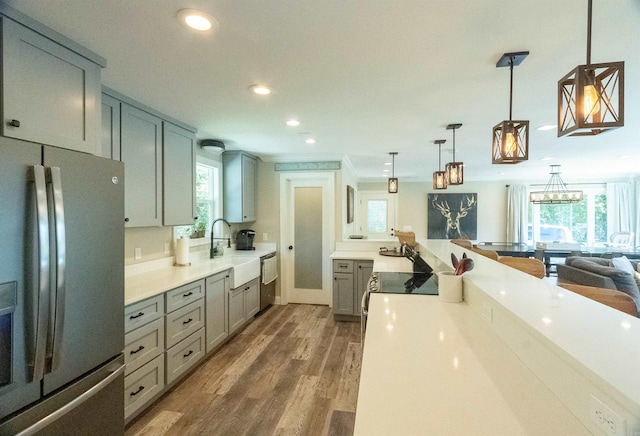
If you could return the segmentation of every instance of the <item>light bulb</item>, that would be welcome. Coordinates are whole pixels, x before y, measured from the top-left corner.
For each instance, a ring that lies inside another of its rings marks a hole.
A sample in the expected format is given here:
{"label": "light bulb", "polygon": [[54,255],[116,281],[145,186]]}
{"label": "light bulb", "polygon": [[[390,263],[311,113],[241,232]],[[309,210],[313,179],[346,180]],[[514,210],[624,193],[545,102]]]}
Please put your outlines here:
{"label": "light bulb", "polygon": [[510,157],[514,156],[516,149],[516,140],[514,135],[511,131],[506,133],[503,142],[503,156],[505,157],[510,156]]}
{"label": "light bulb", "polygon": [[450,173],[450,179],[452,183],[456,183],[458,180],[458,171],[456,167],[455,166],[451,168]]}
{"label": "light bulb", "polygon": [[600,112],[600,105],[599,96],[594,85],[590,84],[584,87],[583,103],[584,105],[584,115],[585,119],[591,117],[592,117]]}

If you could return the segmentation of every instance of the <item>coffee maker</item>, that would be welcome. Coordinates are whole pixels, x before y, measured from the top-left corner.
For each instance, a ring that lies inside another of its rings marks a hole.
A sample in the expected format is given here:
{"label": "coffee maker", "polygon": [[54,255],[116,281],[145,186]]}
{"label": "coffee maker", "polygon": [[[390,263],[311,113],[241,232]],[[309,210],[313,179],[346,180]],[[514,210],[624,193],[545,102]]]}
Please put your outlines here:
{"label": "coffee maker", "polygon": [[255,231],[248,229],[242,229],[237,232],[236,239],[236,250],[255,250],[255,247],[253,246],[253,242],[255,235]]}

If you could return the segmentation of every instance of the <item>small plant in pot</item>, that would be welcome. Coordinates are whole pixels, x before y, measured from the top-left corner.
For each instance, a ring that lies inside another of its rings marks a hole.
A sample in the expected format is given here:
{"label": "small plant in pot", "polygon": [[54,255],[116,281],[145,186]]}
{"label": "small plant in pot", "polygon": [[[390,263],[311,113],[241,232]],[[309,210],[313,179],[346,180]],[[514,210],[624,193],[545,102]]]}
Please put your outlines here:
{"label": "small plant in pot", "polygon": [[203,238],[205,235],[206,227],[204,222],[198,222],[192,226],[192,230],[191,237],[192,239],[197,238]]}

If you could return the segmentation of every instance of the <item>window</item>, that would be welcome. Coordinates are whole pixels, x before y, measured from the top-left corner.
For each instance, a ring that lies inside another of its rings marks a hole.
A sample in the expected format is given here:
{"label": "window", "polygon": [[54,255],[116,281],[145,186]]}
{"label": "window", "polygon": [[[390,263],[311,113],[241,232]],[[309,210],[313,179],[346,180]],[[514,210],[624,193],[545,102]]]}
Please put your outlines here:
{"label": "window", "polygon": [[196,167],[196,209],[198,218],[194,225],[190,226],[179,226],[174,228],[174,235],[177,239],[183,236],[186,238],[202,238],[210,234],[211,225],[214,220],[222,215],[221,188],[221,163],[199,156],[198,155]]}
{"label": "window", "polygon": [[380,240],[393,239],[392,232],[395,226],[396,206],[395,200],[398,194],[367,192],[360,191],[358,195],[359,199],[360,212],[358,215],[358,223],[359,231],[369,239],[376,239]]}
{"label": "window", "polygon": [[529,237],[530,243],[541,241],[573,242],[591,246],[599,245],[607,242],[607,200],[605,185],[597,187],[590,187],[583,189],[584,195],[584,200],[578,203],[568,204],[551,204],[535,205],[530,203],[529,214]]}

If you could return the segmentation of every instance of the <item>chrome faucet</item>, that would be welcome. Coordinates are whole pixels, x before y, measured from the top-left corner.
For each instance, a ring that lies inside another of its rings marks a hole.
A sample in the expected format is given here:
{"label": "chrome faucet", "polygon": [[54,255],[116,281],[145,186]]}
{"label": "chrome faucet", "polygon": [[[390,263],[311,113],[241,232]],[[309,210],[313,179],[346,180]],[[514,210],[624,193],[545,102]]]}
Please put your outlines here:
{"label": "chrome faucet", "polygon": [[[217,218],[219,219],[214,220],[211,227],[211,239],[210,254],[210,258],[214,258],[214,257],[216,253],[214,250],[214,239],[217,240],[227,240],[228,243],[227,248],[231,247],[230,239],[231,233],[231,228],[229,222],[222,218]],[[227,224],[229,232],[229,237],[227,238],[214,238],[214,227],[216,222],[219,222],[217,221],[221,221]]]}

